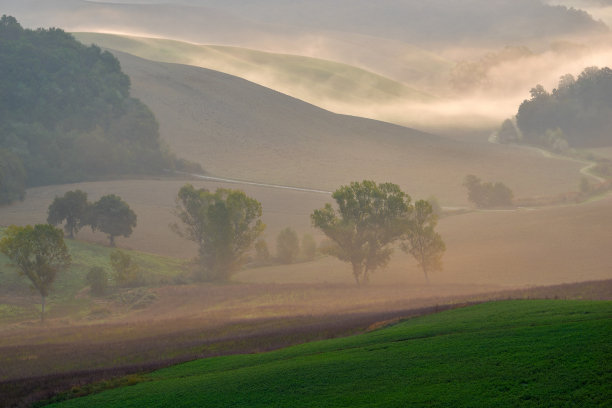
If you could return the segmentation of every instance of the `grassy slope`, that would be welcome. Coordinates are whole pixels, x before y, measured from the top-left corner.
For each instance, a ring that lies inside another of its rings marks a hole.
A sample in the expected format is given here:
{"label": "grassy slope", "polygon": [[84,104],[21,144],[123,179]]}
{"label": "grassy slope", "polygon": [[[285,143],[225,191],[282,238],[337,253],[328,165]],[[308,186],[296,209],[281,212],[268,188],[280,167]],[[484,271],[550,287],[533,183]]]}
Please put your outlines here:
{"label": "grassy slope", "polygon": [[[72,264],[67,270],[60,273],[54,283],[49,300],[49,317],[86,313],[92,305],[91,298],[77,296],[79,292],[87,286],[85,278],[91,267],[98,266],[102,267],[109,273],[111,272],[110,261],[110,254],[115,248],[74,240],[65,240],[72,258]],[[10,266],[10,262],[5,255],[0,254],[0,275],[2,282],[0,286],[0,323],[38,317],[40,305],[36,303],[31,303],[22,297],[35,292],[28,290],[29,282],[25,277],[19,275],[16,269]],[[147,282],[152,283],[175,276],[183,271],[185,266],[185,261],[178,259],[135,251],[121,249],[131,256],[132,260],[143,268]],[[0,226],[0,238],[3,230]]]}
{"label": "grassy slope", "polygon": [[157,371],[147,376],[147,382],[64,403],[59,406],[122,406],[241,406],[258,407],[281,406],[343,406],[372,406],[389,407],[414,405],[425,406],[604,406],[612,396],[609,386],[612,374],[607,364],[612,356],[609,339],[612,334],[612,303],[583,301],[508,301],[475,306],[412,319],[388,328],[353,337],[306,344],[264,354],[233,356],[200,360]]}
{"label": "grassy slope", "polygon": [[76,38],[85,43],[94,43],[100,46],[124,52],[154,61],[177,63],[212,69],[241,77],[303,100],[327,106],[337,103],[355,103],[359,104],[386,103],[401,100],[424,102],[434,100],[432,96],[411,88],[406,85],[374,73],[349,65],[332,61],[295,55],[272,53],[237,47],[192,44],[173,40],[92,33],[74,33]]}

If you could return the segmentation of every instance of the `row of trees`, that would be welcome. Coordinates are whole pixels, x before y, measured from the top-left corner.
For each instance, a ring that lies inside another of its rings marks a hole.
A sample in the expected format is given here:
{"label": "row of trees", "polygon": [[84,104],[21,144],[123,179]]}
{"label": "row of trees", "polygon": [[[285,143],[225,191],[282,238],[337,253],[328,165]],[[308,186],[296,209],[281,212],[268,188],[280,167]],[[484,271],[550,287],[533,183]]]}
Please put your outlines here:
{"label": "row of trees", "polygon": [[301,243],[296,231],[290,227],[286,227],[279,232],[276,241],[276,259],[273,258],[268,248],[266,241],[262,239],[258,239],[254,245],[255,255],[254,260],[256,264],[263,265],[269,264],[275,261],[282,264],[291,264],[300,260],[309,261],[314,259],[316,255],[317,246],[315,241],[311,234],[304,234],[302,238]]}
{"label": "row of trees", "polygon": [[[355,280],[358,285],[368,282],[371,273],[387,264],[393,251],[392,244],[401,240],[401,248],[414,256],[428,280],[428,273],[441,268],[441,258],[446,246],[435,229],[437,218],[430,203],[421,199],[412,205],[410,196],[403,192],[397,185],[389,183],[376,184],[372,181],[363,181],[340,187],[332,196],[336,202],[337,210],[329,204],[311,214],[312,224],[324,233],[333,243],[326,248],[327,253],[351,264]],[[199,277],[204,280],[228,280],[244,263],[246,253],[254,244],[266,227],[261,221],[261,204],[238,190],[218,189],[214,194],[205,189],[197,189],[188,184],[181,188],[178,195],[176,214],[184,225],[173,224],[173,229],[182,236],[197,243],[199,248]],[[297,241],[297,236],[286,230],[283,234],[283,241]]]}
{"label": "row of trees", "polygon": [[89,226],[94,231],[98,230],[108,235],[110,245],[115,246],[115,237],[120,236],[129,237],[137,223],[137,216],[127,203],[118,196],[113,194],[105,195],[92,204],[88,201],[86,193],[80,190],[66,192],[63,197],[56,197],[48,209],[47,222],[52,225],[58,225],[64,223],[64,229],[71,239],[82,227]]}

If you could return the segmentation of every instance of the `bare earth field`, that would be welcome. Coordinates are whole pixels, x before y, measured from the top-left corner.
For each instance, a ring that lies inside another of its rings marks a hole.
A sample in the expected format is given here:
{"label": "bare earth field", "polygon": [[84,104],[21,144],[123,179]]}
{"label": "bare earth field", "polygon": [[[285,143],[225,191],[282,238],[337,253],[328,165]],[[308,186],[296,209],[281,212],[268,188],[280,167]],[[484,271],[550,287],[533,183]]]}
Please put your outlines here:
{"label": "bare earth field", "polygon": [[466,194],[461,184],[467,174],[486,176],[487,180],[502,181],[512,189],[517,197],[555,194],[578,189],[581,163],[543,157],[538,153],[515,147],[479,142],[461,142],[378,121],[335,114],[239,78],[196,67],[148,61],[117,52],[123,69],[131,77],[133,94],[147,104],[158,118],[163,139],[178,155],[200,163],[207,172],[215,176],[333,191],[339,186],[357,180],[370,179],[397,183],[416,198],[436,195],[444,206],[466,205]]}

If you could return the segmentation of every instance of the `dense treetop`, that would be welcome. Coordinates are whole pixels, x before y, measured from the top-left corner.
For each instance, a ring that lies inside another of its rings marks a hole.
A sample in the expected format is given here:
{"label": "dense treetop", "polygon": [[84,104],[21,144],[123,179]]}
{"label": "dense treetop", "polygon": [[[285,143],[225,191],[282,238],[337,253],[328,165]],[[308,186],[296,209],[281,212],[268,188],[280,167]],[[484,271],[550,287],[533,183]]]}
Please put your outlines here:
{"label": "dense treetop", "polygon": [[[15,18],[3,15],[0,19],[0,148],[5,156],[12,155],[11,160],[20,162],[26,173],[26,185],[30,186],[78,181],[129,173],[155,173],[174,165],[174,160],[161,146],[157,122],[149,109],[137,99],[130,97],[130,79],[121,70],[118,60],[111,54],[95,46],[86,46],[78,42],[69,34],[57,28],[32,30],[22,28]],[[15,184],[0,173],[0,193],[5,186]],[[20,166],[14,163],[13,170]],[[3,172],[8,174],[17,170]]]}
{"label": "dense treetop", "polygon": [[557,88],[548,93],[540,84],[531,90],[531,98],[520,105],[516,119],[516,123],[520,132],[516,132],[511,122],[506,120],[500,131],[500,140],[505,141],[522,141],[527,143],[546,146],[558,150],[563,150],[568,147],[592,147],[612,145],[612,135],[609,131],[612,127],[612,69],[606,68],[588,67],[576,78],[571,75],[564,75],[560,80]]}

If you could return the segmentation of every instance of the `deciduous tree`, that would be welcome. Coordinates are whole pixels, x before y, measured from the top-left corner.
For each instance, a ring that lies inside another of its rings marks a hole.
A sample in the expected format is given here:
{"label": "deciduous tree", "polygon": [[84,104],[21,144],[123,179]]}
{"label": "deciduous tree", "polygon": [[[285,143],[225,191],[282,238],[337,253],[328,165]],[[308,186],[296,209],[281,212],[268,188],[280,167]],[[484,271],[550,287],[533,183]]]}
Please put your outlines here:
{"label": "deciduous tree", "polygon": [[311,216],[313,225],[318,228],[336,244],[326,250],[341,260],[351,264],[354,278],[358,285],[368,282],[370,273],[387,264],[392,252],[391,244],[400,238],[405,230],[408,217],[411,213],[410,196],[403,192],[397,185],[390,183],[377,184],[372,181],[363,181],[340,187],[332,196],[336,202],[337,210],[329,203],[323,208],[315,211]]}
{"label": "deciduous tree", "polygon": [[109,238],[110,246],[115,246],[115,237],[120,236],[129,237],[137,223],[137,216],[127,203],[118,196],[113,194],[109,194],[102,197],[92,205],[91,210],[88,215],[88,223],[94,231],[99,230],[107,234]]}
{"label": "deciduous tree", "polygon": [[434,271],[443,269],[441,259],[445,249],[445,245],[440,235],[433,230],[437,224],[437,217],[431,204],[428,201],[420,200],[414,203],[414,210],[411,215],[401,247],[405,252],[409,253],[416,259],[424,274],[428,283],[429,281],[428,272]]}
{"label": "deciduous tree", "polygon": [[56,197],[52,203],[48,208],[48,213],[47,222],[52,225],[57,225],[65,221],[64,229],[68,234],[70,238],[74,238],[75,233],[86,224],[86,217],[89,206],[86,193],[80,190],[66,192],[63,197]]}
{"label": "deciduous tree", "polygon": [[41,295],[41,322],[44,321],[45,305],[45,300],[58,273],[68,267],[72,261],[64,241],[62,230],[47,224],[38,224],[33,227],[28,225],[24,227],[10,226],[6,229],[4,238],[0,239],[0,251],[7,255],[19,270],[20,274],[24,275],[31,281],[32,285]]}
{"label": "deciduous tree", "polygon": [[199,248],[200,279],[212,281],[225,281],[245,263],[245,254],[251,247],[264,230],[265,226],[261,220],[262,211],[261,204],[241,191],[228,189],[218,189],[213,193],[205,189],[195,189],[192,185],[188,184],[181,188],[178,194],[176,214],[184,225],[183,229],[176,224],[172,225],[173,230],[180,235],[197,243]]}

